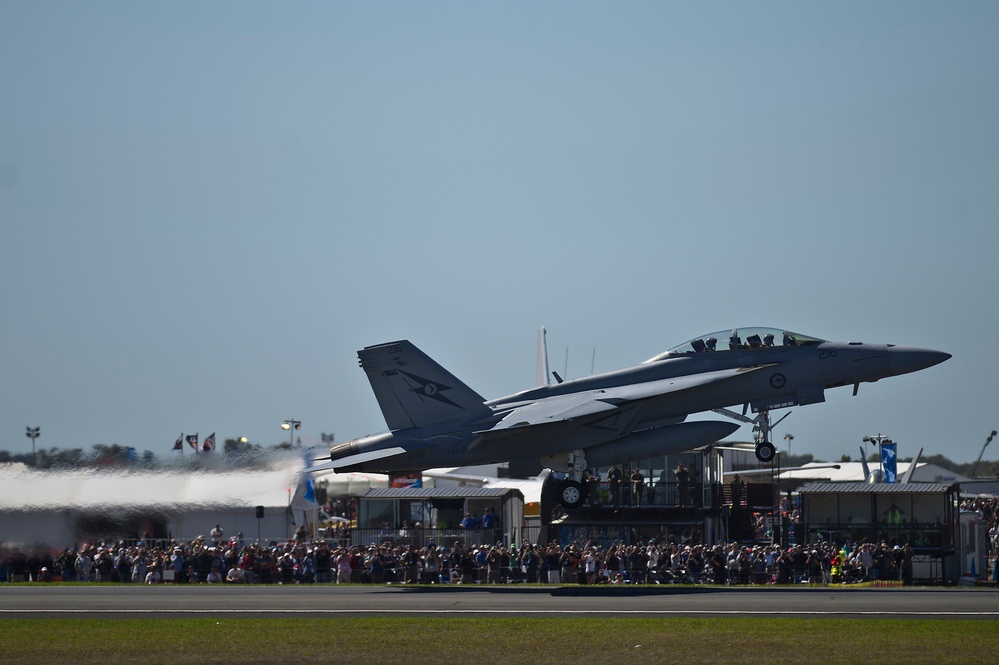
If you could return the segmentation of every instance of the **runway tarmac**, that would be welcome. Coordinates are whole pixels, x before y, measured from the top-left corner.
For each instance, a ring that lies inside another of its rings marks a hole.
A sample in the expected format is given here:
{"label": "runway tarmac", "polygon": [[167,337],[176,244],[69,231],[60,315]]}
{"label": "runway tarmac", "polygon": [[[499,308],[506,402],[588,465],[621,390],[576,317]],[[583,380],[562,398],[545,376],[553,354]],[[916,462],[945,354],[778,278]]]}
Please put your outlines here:
{"label": "runway tarmac", "polygon": [[541,616],[750,617],[999,619],[999,594],[996,590],[948,588],[934,589],[814,588],[792,587],[539,587],[507,586],[443,587],[433,586],[176,586],[0,586],[0,618],[94,618],[227,616],[237,617],[446,616]]}

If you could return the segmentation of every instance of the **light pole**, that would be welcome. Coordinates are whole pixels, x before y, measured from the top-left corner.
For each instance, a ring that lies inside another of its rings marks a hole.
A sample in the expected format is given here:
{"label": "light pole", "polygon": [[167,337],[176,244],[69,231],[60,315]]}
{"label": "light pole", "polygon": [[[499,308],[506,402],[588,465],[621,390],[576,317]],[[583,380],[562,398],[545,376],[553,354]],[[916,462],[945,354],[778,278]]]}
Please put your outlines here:
{"label": "light pole", "polygon": [[971,472],[971,477],[974,478],[976,474],[977,468],[984,454],[986,448],[992,440],[997,434],[997,430],[992,430],[990,434],[986,440]]}
{"label": "light pole", "polygon": [[35,441],[40,435],[40,427],[26,427],[26,436],[32,439],[33,466],[37,466],[37,459],[35,445]]}
{"label": "light pole", "polygon": [[879,434],[877,435],[863,436],[863,442],[871,443],[872,445],[876,445],[881,446],[885,444],[890,444],[892,443],[891,439],[887,436],[883,436]]}
{"label": "light pole", "polygon": [[784,436],[784,440],[787,442],[788,450],[788,457],[790,461],[791,454],[791,443],[794,439],[794,435],[789,433]]}
{"label": "light pole", "polygon": [[281,425],[282,429],[289,431],[289,440],[290,446],[294,447],[294,431],[301,429],[301,421],[290,419],[285,419]]}

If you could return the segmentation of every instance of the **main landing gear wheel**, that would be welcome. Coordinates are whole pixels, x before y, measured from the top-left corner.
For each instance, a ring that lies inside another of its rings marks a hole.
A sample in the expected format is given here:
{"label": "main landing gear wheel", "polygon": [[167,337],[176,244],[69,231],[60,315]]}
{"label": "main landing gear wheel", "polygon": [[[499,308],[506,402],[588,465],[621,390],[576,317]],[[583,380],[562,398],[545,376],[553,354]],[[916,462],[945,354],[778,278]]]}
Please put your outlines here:
{"label": "main landing gear wheel", "polygon": [[770,441],[762,440],[757,446],[755,452],[756,456],[760,462],[767,463],[771,462],[774,458],[776,454],[775,446]]}
{"label": "main landing gear wheel", "polygon": [[586,487],[580,482],[573,480],[565,480],[560,483],[558,490],[559,503],[568,510],[575,509],[582,505],[586,497]]}

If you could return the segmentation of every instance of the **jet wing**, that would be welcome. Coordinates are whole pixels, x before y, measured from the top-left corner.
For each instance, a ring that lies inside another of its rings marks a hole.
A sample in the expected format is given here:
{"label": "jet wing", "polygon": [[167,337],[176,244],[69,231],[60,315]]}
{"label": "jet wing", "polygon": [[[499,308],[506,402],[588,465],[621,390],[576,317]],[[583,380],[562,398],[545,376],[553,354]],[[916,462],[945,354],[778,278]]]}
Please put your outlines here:
{"label": "jet wing", "polygon": [[564,422],[614,410],[619,407],[603,400],[603,391],[587,391],[587,392],[547,398],[516,407],[491,428],[477,433],[497,432],[524,427]]}
{"label": "jet wing", "polygon": [[746,373],[773,366],[773,364],[727,369],[648,382],[631,384],[546,398],[513,407],[499,422],[487,430],[476,432],[478,436],[488,436],[492,434],[503,434],[513,429],[573,421],[588,420],[593,416],[604,416],[627,405],[644,400],[724,381]]}

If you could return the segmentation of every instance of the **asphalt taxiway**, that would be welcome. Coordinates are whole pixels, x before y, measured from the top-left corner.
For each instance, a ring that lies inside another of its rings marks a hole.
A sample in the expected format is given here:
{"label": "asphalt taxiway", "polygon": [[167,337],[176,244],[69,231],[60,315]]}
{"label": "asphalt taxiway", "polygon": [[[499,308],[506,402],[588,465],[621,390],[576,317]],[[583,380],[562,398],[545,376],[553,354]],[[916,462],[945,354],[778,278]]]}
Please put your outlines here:
{"label": "asphalt taxiway", "polygon": [[167,586],[94,586],[0,586],[0,618],[93,618],[229,616],[233,617],[446,616],[544,616],[747,617],[999,619],[999,592],[993,589],[933,588],[897,589],[817,587],[575,587],[476,586],[472,587],[425,586]]}

